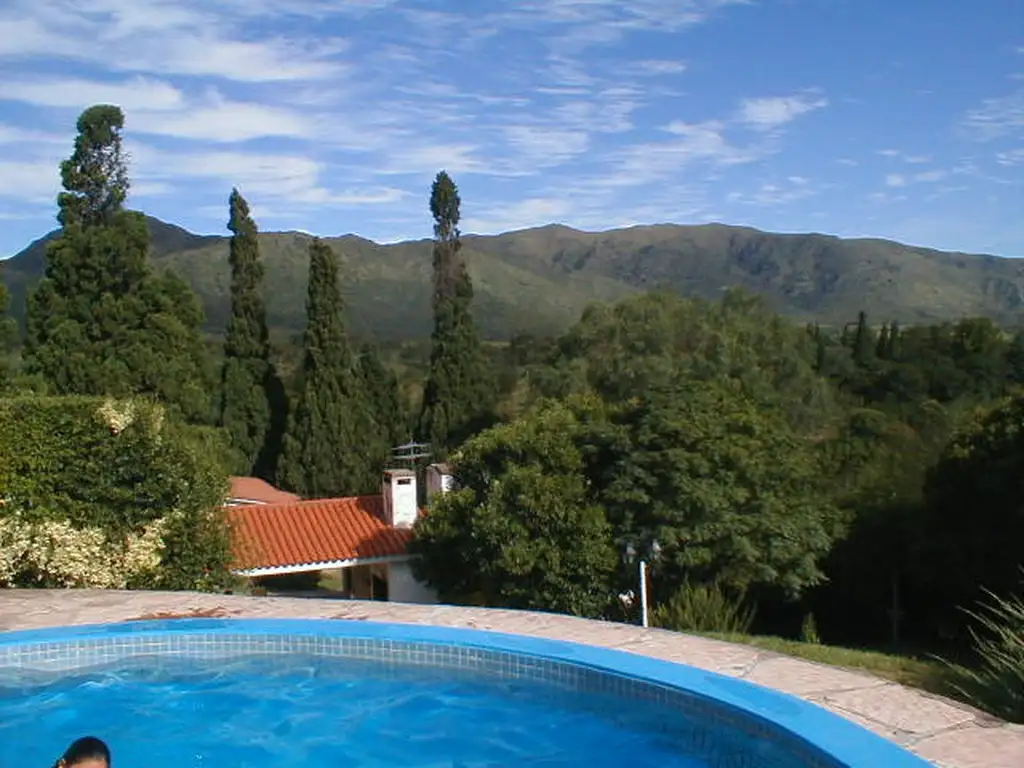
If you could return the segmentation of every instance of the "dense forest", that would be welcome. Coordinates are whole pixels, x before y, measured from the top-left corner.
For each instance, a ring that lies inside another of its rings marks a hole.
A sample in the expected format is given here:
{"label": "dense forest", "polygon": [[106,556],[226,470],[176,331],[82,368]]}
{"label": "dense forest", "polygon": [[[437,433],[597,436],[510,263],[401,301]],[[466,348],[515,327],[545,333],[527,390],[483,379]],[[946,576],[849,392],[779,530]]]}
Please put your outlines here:
{"label": "dense forest", "polygon": [[[635,621],[636,558],[649,562],[655,617],[675,629],[750,632],[967,659],[962,683],[1003,691],[988,707],[1007,716],[1024,717],[1024,609],[1015,599],[1024,578],[1024,331],[977,318],[907,327],[862,313],[840,329],[793,323],[771,312],[756,295],[736,290],[712,302],[660,291],[590,306],[567,332],[554,338],[520,335],[503,344],[482,342],[473,313],[473,290],[459,234],[460,196],[452,177],[439,172],[428,197],[434,228],[431,339],[386,353],[347,330],[343,263],[329,243],[311,240],[304,333],[293,340],[272,339],[267,327],[264,276],[256,225],[239,190],[224,208],[230,233],[231,311],[223,337],[207,338],[200,302],[182,277],[151,266],[145,217],[124,207],[130,182],[121,144],[125,115],[103,104],[81,114],[73,155],[61,166],[60,235],[47,245],[45,276],[28,299],[24,339],[9,318],[0,325],[3,346],[0,475],[6,494],[0,513],[0,583],[223,588],[227,583],[225,534],[212,502],[228,473],[260,476],[307,497],[373,493],[395,446],[414,437],[452,465],[458,484],[419,521],[414,546],[421,573],[447,601],[554,611]],[[70,537],[88,529],[120,552],[141,551],[134,561],[108,557],[106,576],[62,572],[31,558],[44,523]],[[717,601],[720,619],[695,620],[695,603]],[[163,555],[143,545],[163,534]],[[77,489],[73,478],[95,478]]]}

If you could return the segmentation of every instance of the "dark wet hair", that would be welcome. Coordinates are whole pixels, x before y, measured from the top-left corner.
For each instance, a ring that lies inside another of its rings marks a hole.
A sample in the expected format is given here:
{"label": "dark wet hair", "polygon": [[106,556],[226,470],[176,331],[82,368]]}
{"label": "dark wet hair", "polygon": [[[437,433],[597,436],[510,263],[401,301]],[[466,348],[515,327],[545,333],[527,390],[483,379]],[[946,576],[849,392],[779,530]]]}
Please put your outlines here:
{"label": "dark wet hair", "polygon": [[109,748],[102,740],[91,736],[79,738],[69,746],[61,758],[55,764],[54,768],[72,768],[76,765],[87,760],[103,760],[109,767],[111,763],[111,756]]}

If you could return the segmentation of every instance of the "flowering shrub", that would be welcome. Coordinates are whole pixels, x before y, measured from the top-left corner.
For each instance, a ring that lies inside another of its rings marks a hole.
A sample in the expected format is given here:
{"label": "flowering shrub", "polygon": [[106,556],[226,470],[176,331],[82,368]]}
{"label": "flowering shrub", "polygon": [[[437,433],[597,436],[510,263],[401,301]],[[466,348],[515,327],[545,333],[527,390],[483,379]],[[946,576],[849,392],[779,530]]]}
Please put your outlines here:
{"label": "flowering shrub", "polygon": [[160,565],[163,546],[162,535],[165,525],[163,520],[159,519],[145,526],[142,532],[118,540],[97,528],[76,529],[65,521],[26,522],[20,515],[15,514],[0,519],[0,587],[13,586],[123,588],[132,580],[156,572]]}
{"label": "flowering shrub", "polygon": [[227,471],[222,468],[208,429],[198,436],[196,429],[166,417],[163,407],[140,399],[118,401],[108,398],[23,396],[0,401],[0,586],[214,589],[229,580],[230,542],[221,509],[227,490]]}

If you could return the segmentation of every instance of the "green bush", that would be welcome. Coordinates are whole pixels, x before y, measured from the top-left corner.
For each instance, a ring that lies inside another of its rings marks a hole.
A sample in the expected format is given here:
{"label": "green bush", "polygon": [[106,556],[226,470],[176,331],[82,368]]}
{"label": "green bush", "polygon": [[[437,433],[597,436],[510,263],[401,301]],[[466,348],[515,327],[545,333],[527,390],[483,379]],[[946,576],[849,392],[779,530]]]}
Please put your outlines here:
{"label": "green bush", "polygon": [[227,491],[227,477],[215,436],[167,418],[162,407],[142,399],[116,401],[104,398],[19,396],[0,400],[0,487],[5,502],[0,507],[0,582],[23,586],[117,586],[180,589],[214,589],[229,581],[230,542],[221,507]]}
{"label": "green bush", "polygon": [[801,633],[800,637],[802,642],[810,644],[821,644],[821,640],[817,628],[816,622],[813,613],[807,613],[803,619],[801,627]]}
{"label": "green bush", "polygon": [[1003,598],[987,591],[989,598],[977,611],[966,611],[978,626],[970,628],[978,661],[971,668],[950,663],[953,688],[974,705],[1004,719],[1024,724],[1024,597],[1018,596]]}
{"label": "green bush", "polygon": [[748,634],[754,620],[755,607],[744,605],[743,600],[730,597],[718,584],[692,584],[686,580],[680,589],[670,600],[654,609],[651,615],[651,623],[655,626],[678,631]]}

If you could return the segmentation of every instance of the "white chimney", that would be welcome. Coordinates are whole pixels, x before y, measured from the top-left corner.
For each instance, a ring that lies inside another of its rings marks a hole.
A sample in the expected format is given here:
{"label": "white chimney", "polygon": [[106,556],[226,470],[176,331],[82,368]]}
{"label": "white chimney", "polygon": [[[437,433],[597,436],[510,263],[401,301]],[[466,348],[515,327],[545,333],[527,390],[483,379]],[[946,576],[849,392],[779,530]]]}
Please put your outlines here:
{"label": "white chimney", "polygon": [[396,528],[412,528],[418,516],[418,504],[416,478],[414,471],[403,469],[384,470],[382,493],[384,509],[384,519],[387,524]]}
{"label": "white chimney", "polygon": [[427,505],[436,495],[447,493],[453,489],[454,485],[454,478],[451,472],[449,465],[444,463],[436,463],[429,465],[426,469],[425,474],[427,498]]}

